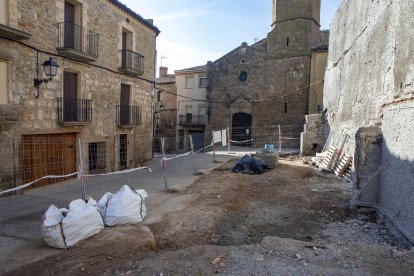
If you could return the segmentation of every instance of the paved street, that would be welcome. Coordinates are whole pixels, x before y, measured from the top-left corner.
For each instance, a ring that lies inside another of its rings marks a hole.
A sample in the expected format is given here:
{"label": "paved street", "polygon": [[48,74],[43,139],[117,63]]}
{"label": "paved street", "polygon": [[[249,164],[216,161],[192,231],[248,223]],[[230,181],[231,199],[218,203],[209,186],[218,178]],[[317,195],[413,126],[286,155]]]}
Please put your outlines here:
{"label": "paved street", "polygon": [[[2,249],[0,253],[0,268],[6,270],[15,267],[17,263],[25,263],[41,259],[59,252],[59,250],[50,248],[45,245],[41,236],[41,218],[49,206],[53,204],[59,208],[68,207],[69,202],[75,199],[81,198],[82,193],[80,181],[75,178],[67,181],[34,189],[27,189],[22,195],[18,195],[0,198],[0,245]],[[144,223],[149,224],[158,221],[164,213],[181,207],[187,199],[179,194],[166,192],[161,167],[161,156],[156,156],[149,165],[152,171],[145,169],[129,173],[95,177],[89,177],[85,179],[86,195],[98,200],[106,192],[116,192],[129,181],[135,189],[145,189],[149,195],[146,201],[147,211],[147,216]],[[167,177],[168,187],[184,187],[193,183],[199,176],[194,175],[194,167],[191,155],[188,155],[168,161],[167,166],[168,172]],[[213,155],[208,153],[201,153],[196,155],[196,161],[197,169],[211,170],[222,163],[213,163]],[[216,155],[216,159],[223,162],[235,156]]]}

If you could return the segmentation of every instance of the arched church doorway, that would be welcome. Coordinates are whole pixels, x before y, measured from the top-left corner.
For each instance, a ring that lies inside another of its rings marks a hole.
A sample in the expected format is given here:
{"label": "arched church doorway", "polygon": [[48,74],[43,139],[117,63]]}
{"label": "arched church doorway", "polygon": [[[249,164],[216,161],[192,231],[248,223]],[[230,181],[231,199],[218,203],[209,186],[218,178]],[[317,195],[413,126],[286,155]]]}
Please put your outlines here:
{"label": "arched church doorway", "polygon": [[251,142],[252,133],[251,132],[252,115],[247,113],[241,112],[240,113],[236,113],[232,115],[232,140],[234,141],[238,141],[238,143],[235,143],[235,146],[239,146],[250,147],[252,143]]}

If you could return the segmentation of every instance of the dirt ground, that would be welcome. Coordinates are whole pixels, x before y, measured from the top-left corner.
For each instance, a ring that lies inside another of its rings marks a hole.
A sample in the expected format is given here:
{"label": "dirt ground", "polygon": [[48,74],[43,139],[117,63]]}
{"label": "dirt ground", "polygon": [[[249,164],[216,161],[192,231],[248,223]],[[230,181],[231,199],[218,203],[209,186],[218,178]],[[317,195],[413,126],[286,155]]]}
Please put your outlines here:
{"label": "dirt ground", "polygon": [[360,214],[349,208],[351,184],[332,175],[320,172],[298,160],[280,162],[278,167],[259,175],[237,174],[229,172],[237,160],[233,160],[202,176],[190,187],[176,193],[198,195],[184,210],[167,213],[160,222],[146,226],[141,224],[117,227],[103,233],[104,237],[88,239],[72,249],[64,251],[48,259],[27,265],[8,274],[13,275],[208,275],[212,274],[247,275],[290,275],[294,274],[323,275],[343,274],[348,275],[370,275],[375,274],[414,275],[414,250],[403,249],[398,242],[372,214]]}

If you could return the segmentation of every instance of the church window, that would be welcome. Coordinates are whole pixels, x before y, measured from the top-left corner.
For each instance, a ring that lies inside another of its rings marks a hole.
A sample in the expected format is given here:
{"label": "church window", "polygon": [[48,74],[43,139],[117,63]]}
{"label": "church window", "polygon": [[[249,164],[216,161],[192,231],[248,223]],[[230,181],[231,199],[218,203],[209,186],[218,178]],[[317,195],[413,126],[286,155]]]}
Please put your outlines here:
{"label": "church window", "polygon": [[286,44],[287,48],[289,45],[290,39],[288,38],[290,37],[287,37]]}
{"label": "church window", "polygon": [[246,72],[244,71],[242,71],[239,76],[239,80],[242,82],[245,82],[247,80],[248,76]]}

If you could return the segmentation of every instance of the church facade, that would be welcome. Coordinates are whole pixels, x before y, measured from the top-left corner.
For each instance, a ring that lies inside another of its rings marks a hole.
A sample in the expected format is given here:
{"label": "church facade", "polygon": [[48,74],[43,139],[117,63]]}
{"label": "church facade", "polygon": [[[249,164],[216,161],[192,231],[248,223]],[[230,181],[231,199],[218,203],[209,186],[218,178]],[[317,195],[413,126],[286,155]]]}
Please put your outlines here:
{"label": "church facade", "polygon": [[209,84],[207,88],[208,112],[209,118],[206,130],[222,129],[228,127],[232,129],[239,128],[245,129],[247,133],[264,127],[280,125],[301,128],[304,122],[304,115],[308,114],[309,92],[311,64],[311,48],[321,42],[320,23],[320,0],[273,0],[273,6],[271,30],[265,38],[251,45],[244,43],[216,61],[207,63]]}

